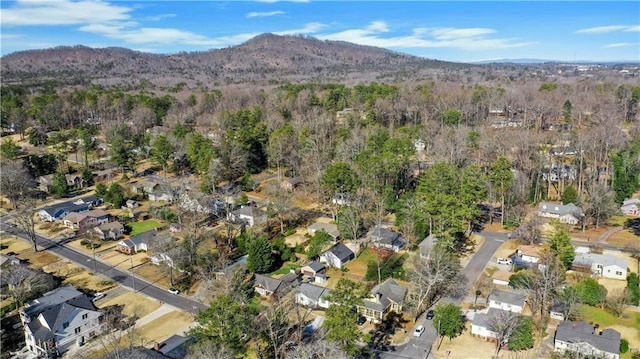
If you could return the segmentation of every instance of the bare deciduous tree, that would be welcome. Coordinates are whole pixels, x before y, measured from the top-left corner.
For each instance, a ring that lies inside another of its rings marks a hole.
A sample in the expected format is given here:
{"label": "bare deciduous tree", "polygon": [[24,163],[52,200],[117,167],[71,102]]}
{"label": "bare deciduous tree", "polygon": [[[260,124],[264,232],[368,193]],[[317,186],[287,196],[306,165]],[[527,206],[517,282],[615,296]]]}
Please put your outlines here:
{"label": "bare deciduous tree", "polygon": [[504,344],[508,341],[511,335],[515,333],[518,328],[520,320],[520,314],[509,311],[499,311],[501,312],[492,317],[487,317],[486,324],[487,322],[487,328],[496,334],[496,349],[494,357],[497,357]]}
{"label": "bare deciduous tree", "polygon": [[608,308],[612,313],[618,317],[622,316],[629,302],[630,298],[630,294],[627,288],[621,288],[623,289],[618,289],[609,295],[607,299],[606,304]]}
{"label": "bare deciduous tree", "polygon": [[37,241],[37,234],[35,229],[36,219],[35,215],[37,210],[35,200],[24,197],[20,197],[17,202],[17,209],[14,215],[14,219],[16,224],[27,236],[32,243],[34,252],[38,252]]}
{"label": "bare deciduous tree", "polygon": [[419,256],[415,258],[409,274],[411,281],[408,292],[408,302],[410,306],[410,311],[415,319],[429,306],[435,303],[439,298],[452,292],[458,286],[464,285],[464,280],[462,280],[459,261],[457,257],[440,246],[436,246],[429,254],[427,258]]}
{"label": "bare deciduous tree", "polygon": [[200,341],[188,347],[188,351],[185,359],[232,359],[236,358],[236,357],[232,350],[223,344],[215,343],[211,341]]}
{"label": "bare deciduous tree", "polygon": [[56,284],[52,276],[41,271],[35,270],[23,265],[13,265],[2,272],[2,282],[7,284],[8,292],[10,293],[14,300],[16,307],[20,307],[24,301],[55,288]]}
{"label": "bare deciduous tree", "polygon": [[540,243],[542,236],[542,232],[540,227],[544,222],[540,217],[534,217],[528,221],[524,222],[516,231],[517,236],[524,240],[530,245],[534,245]]}
{"label": "bare deciduous tree", "polygon": [[17,207],[19,200],[32,185],[33,180],[27,171],[21,163],[16,161],[9,161],[11,162],[2,163],[0,167],[0,191],[4,197],[6,197],[11,203],[14,209]]}

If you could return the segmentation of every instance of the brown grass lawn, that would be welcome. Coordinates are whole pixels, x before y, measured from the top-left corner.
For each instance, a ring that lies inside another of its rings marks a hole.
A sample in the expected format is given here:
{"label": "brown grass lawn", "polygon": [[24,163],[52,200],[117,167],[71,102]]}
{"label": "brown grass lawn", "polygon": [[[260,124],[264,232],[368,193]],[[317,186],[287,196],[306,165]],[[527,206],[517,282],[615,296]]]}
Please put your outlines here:
{"label": "brown grass lawn", "polygon": [[148,262],[147,253],[143,252],[137,253],[133,255],[129,255],[118,252],[114,250],[106,251],[98,254],[100,259],[113,265],[117,265],[118,268],[126,270],[131,268],[132,262],[134,267],[135,267]]}
{"label": "brown grass lawn", "polygon": [[[95,249],[96,254],[100,253],[114,250],[117,246],[118,241],[95,241],[100,244],[100,247]],[[84,245],[80,244],[83,238],[69,242],[68,245],[82,252],[89,254],[93,253],[92,249],[88,248]]]}
{"label": "brown grass lawn", "polygon": [[640,246],[640,236],[637,235],[630,230],[626,229],[621,231],[614,233],[607,238],[607,243],[622,246],[628,247],[635,246]]}
{"label": "brown grass lawn", "polygon": [[184,329],[193,322],[193,317],[182,311],[173,311],[158,318],[137,329],[138,333],[144,345],[151,345],[155,342],[161,342],[165,340],[180,331]]}
{"label": "brown grass lawn", "polygon": [[[142,276],[149,281],[155,284],[163,286],[168,288],[171,287],[168,271],[165,266],[157,266],[151,263],[148,263],[134,269],[136,275]],[[176,269],[174,272],[174,278],[177,279],[180,273]]]}
{"label": "brown grass lawn", "polygon": [[622,291],[625,287],[626,289],[626,281],[606,278],[598,278],[598,283],[602,285],[607,289],[608,293],[613,294],[617,292]]}
{"label": "brown grass lawn", "polygon": [[0,240],[0,244],[4,246],[9,246],[0,252],[5,254],[11,252],[20,254],[24,252],[32,252],[34,248],[30,244],[20,239],[7,235],[3,234]]}
{"label": "brown grass lawn", "polygon": [[[439,339],[433,345],[433,352],[437,358],[460,359],[481,359],[492,358],[495,351],[495,344],[476,337],[471,336],[470,332],[471,327],[469,323],[466,330],[463,334],[449,342],[449,338],[444,338],[441,346],[437,350]],[[518,358],[525,359],[531,359],[535,358],[535,348],[524,352],[518,352]],[[512,353],[500,351],[499,358],[511,358]],[[447,358],[447,350],[450,352]]]}
{"label": "brown grass lawn", "polygon": [[36,253],[30,252],[24,252],[18,256],[25,260],[27,260],[30,266],[37,269],[44,267],[52,263],[56,262],[60,260],[60,258],[48,252],[40,251]]}
{"label": "brown grass lawn", "polygon": [[306,228],[297,228],[296,233],[295,233],[285,238],[285,243],[290,246],[294,247],[299,244],[301,244],[309,240],[310,239],[304,236],[308,233],[307,232]]}
{"label": "brown grass lawn", "polygon": [[75,287],[89,289],[97,291],[105,291],[115,286],[115,283],[105,276],[99,275],[94,275],[89,271],[74,264],[61,260],[48,265],[42,268],[45,272],[52,273],[60,277],[65,278],[63,282],[65,284],[73,284]]}
{"label": "brown grass lawn", "polygon": [[109,299],[107,295],[108,300],[100,304],[101,309],[102,308],[113,305],[124,305],[123,314],[127,316],[134,314],[138,317],[141,318],[158,309],[161,305],[161,303],[146,296],[128,291],[126,293]]}

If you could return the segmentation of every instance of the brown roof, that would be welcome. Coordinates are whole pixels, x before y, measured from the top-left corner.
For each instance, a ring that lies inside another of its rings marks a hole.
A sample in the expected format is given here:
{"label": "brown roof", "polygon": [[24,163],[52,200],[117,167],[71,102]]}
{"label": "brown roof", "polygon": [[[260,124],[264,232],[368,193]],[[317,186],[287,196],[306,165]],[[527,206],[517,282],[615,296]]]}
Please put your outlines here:
{"label": "brown roof", "polygon": [[527,245],[519,245],[517,248],[517,252],[520,254],[529,256],[534,257],[540,257],[539,251],[540,253],[541,248],[537,246]]}
{"label": "brown roof", "polygon": [[509,279],[512,274],[511,272],[503,270],[498,270],[493,274],[492,278],[498,280],[509,282]]}

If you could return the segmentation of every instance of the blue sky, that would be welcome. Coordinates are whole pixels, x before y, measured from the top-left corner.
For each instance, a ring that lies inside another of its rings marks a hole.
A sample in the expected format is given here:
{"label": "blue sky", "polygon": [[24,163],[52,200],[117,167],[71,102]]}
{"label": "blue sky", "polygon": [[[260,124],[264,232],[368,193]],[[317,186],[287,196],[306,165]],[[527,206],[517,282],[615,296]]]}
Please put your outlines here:
{"label": "blue sky", "polygon": [[329,40],[338,40],[380,47],[429,58],[463,62],[508,58],[532,58],[564,61],[575,60],[602,61],[640,61],[640,1],[603,2],[585,1],[556,2],[552,1],[485,1],[463,2],[411,1],[407,2],[353,1],[186,1],[36,0],[2,1],[0,5],[0,46],[2,55],[16,51],[79,44],[94,47],[116,46],[157,53],[174,53],[182,51],[200,51],[237,45],[261,33],[298,34]]}

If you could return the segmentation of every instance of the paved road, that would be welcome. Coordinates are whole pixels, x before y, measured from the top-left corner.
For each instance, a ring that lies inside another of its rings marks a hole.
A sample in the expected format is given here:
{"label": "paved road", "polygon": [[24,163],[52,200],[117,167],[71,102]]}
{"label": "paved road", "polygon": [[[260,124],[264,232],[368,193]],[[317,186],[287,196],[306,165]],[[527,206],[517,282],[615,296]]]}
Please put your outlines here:
{"label": "paved road", "polygon": [[[432,322],[428,320],[423,316],[417,321],[416,325],[424,325],[426,329],[424,333],[418,338],[412,337],[408,343],[390,348],[390,351],[377,353],[380,358],[388,359],[409,358],[419,359],[426,358],[430,359],[435,358],[431,353],[431,348],[436,342],[437,334]],[[481,232],[485,239],[484,243],[474,255],[463,270],[463,274],[467,277],[467,292],[484,270],[485,265],[491,260],[496,251],[504,241],[508,239],[507,233],[491,232]],[[459,305],[462,299],[444,298],[438,303],[454,303]]]}
{"label": "paved road", "polygon": [[[191,313],[195,314],[208,307],[203,304],[180,295],[175,295],[168,292],[165,288],[159,287],[138,276],[132,275],[131,271],[124,271],[116,267],[98,260],[94,264],[93,256],[80,252],[66,245],[62,242],[58,242],[42,236],[38,236],[37,241],[40,248],[51,252],[61,257],[76,263],[90,270],[103,275],[122,285],[131,289],[135,292],[140,292],[155,299]],[[31,243],[26,234],[16,228],[11,228],[3,218],[0,224],[0,229],[26,241],[26,242]]]}

